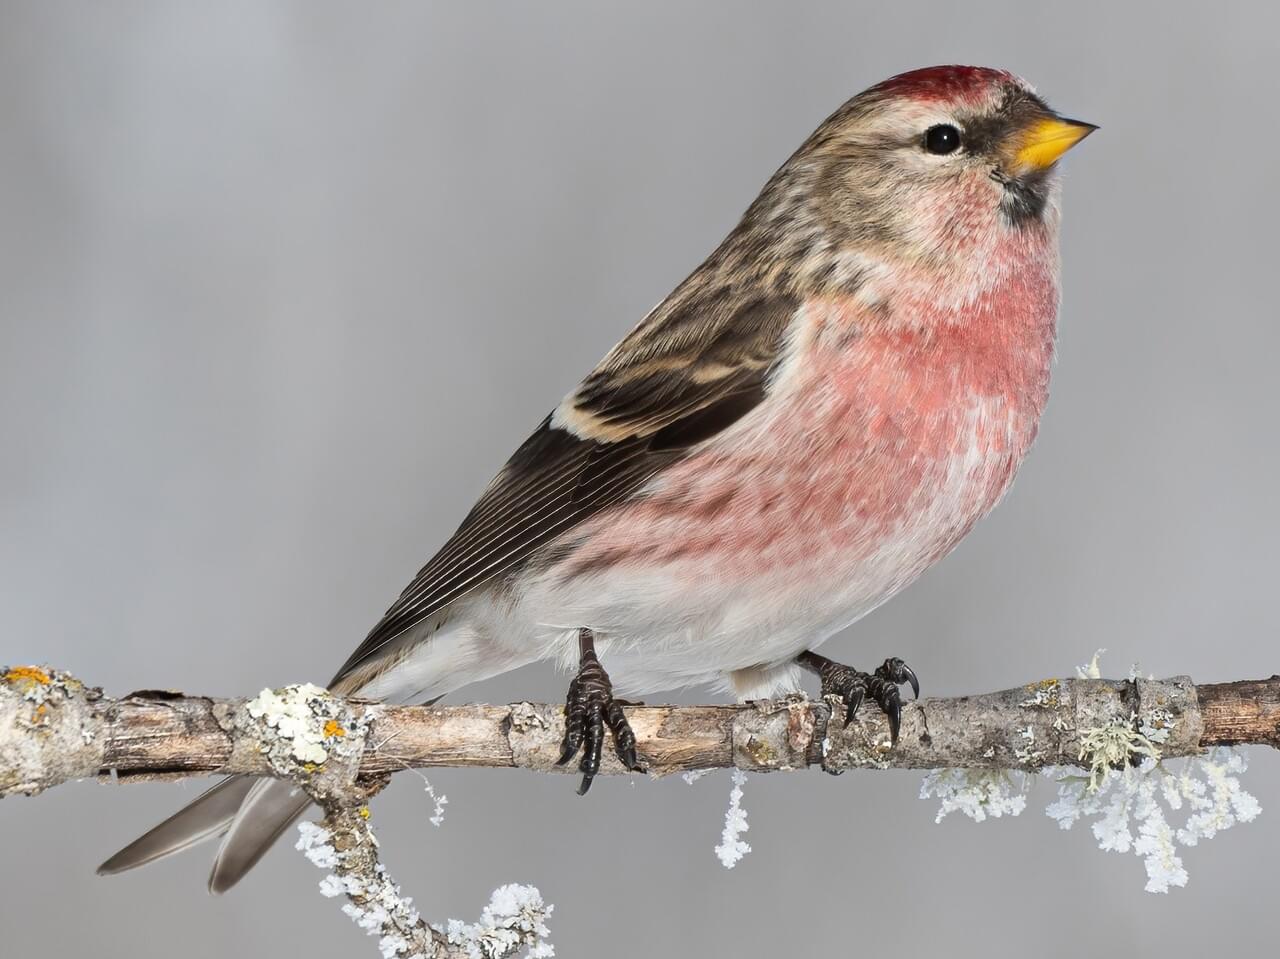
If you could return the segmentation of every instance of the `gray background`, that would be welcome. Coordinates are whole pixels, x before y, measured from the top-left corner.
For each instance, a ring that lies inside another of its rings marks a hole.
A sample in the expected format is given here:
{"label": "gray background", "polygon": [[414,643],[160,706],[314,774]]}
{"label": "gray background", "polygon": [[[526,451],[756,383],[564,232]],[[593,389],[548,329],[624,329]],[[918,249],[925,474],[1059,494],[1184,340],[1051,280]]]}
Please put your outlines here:
{"label": "gray background", "polygon": [[[860,664],[897,652],[917,667],[931,695],[982,691],[1067,671],[1101,645],[1110,671],[1188,672],[1204,682],[1276,672],[1277,439],[1273,390],[1279,133],[1275,11],[1115,4],[639,4],[5,3],[0,18],[0,662],[53,661],[114,692],[157,685],[230,696],[289,681],[324,680],[461,516],[504,456],[613,342],[712,248],[779,162],[847,95],[902,69],[952,60],[1006,66],[1030,78],[1061,110],[1104,126],[1066,165],[1062,337],[1052,400],[1037,448],[1004,506],[923,581],[827,648]],[[935,948],[956,955],[1190,954],[1225,944],[1274,948],[1274,854],[1280,839],[1280,760],[1258,753],[1248,779],[1265,815],[1185,854],[1192,885],[1163,898],[1145,894],[1140,860],[1097,851],[1086,830],[1063,834],[1042,814],[1047,788],[1022,818],[977,825],[956,817],[937,827],[912,774],[752,776],[746,797],[755,852],[728,874],[713,857],[729,786],[723,774],[695,783],[603,780],[581,801],[567,778],[443,770],[432,777],[452,801],[439,831],[417,780],[403,775],[375,809],[393,870],[430,916],[472,919],[497,883],[528,880],[556,904],[553,933],[562,956],[771,955]],[[7,954],[376,956],[375,946],[314,890],[319,872],[281,848],[228,897],[206,896],[207,849],[110,881],[92,875],[100,859],[201,789],[200,783],[119,789],[83,784],[0,806],[0,918]],[[565,679],[535,667],[464,692],[475,700],[558,699]]]}

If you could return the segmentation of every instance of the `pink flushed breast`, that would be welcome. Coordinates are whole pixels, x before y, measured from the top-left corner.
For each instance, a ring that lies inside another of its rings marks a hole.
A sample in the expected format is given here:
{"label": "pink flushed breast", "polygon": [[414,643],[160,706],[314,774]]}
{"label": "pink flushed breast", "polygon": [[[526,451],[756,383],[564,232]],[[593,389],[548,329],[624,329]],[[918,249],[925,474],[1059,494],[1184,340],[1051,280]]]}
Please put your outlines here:
{"label": "pink flushed breast", "polygon": [[868,598],[898,589],[951,548],[1000,498],[1031,444],[1046,398],[1057,296],[1050,265],[1042,275],[1002,284],[973,297],[956,316],[928,316],[925,304],[904,304],[921,323],[869,322],[853,305],[836,301],[808,302],[807,336],[793,374],[753,415],[663,476],[646,497],[591,522],[565,573],[637,566],[649,572],[666,567],[674,578],[712,578],[726,588],[759,584],[811,589],[833,578],[865,577]]}

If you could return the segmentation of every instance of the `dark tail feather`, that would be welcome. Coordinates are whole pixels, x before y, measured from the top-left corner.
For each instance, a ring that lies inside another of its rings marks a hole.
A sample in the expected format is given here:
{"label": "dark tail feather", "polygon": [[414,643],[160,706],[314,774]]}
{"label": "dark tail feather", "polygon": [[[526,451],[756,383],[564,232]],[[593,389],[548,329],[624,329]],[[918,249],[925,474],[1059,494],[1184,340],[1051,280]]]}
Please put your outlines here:
{"label": "dark tail feather", "polygon": [[290,782],[262,779],[254,783],[229,826],[218,852],[209,881],[209,888],[212,893],[219,894],[229,889],[251,869],[282,834],[311,804],[310,798]]}
{"label": "dark tail feather", "polygon": [[101,875],[115,874],[141,866],[184,850],[221,834],[229,827],[242,803],[254,785],[254,779],[233,777],[224,780],[205,792],[185,807],[119,851],[99,866],[97,872]]}

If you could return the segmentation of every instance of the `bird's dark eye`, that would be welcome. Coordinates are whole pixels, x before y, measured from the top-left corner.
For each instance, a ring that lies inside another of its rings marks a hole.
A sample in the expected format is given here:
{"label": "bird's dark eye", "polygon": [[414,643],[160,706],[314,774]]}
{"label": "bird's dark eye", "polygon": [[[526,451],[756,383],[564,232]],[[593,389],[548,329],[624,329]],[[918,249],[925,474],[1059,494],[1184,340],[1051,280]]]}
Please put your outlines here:
{"label": "bird's dark eye", "polygon": [[940,124],[931,127],[925,132],[924,145],[927,151],[933,154],[942,155],[950,154],[956,151],[961,145],[961,133],[956,127],[946,124]]}

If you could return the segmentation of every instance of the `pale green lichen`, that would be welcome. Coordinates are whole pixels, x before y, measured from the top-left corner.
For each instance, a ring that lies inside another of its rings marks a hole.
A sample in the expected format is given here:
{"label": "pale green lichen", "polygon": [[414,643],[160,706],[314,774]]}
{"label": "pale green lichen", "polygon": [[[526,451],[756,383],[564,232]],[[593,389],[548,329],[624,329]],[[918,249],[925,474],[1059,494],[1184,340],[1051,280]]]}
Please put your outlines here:
{"label": "pale green lichen", "polygon": [[246,710],[250,716],[274,730],[278,738],[288,743],[290,755],[299,763],[321,766],[328,757],[325,741],[329,723],[333,717],[325,714],[321,706],[329,697],[327,691],[312,684],[294,684],[277,690],[263,689],[257,697],[246,705]]}
{"label": "pale green lichen", "polygon": [[1097,791],[1107,770],[1125,766],[1138,756],[1158,762],[1161,756],[1159,748],[1148,736],[1133,728],[1137,713],[1131,713],[1127,719],[1117,717],[1104,726],[1092,727],[1080,730],[1078,736],[1080,744],[1078,758],[1087,765],[1088,788],[1092,793]]}

